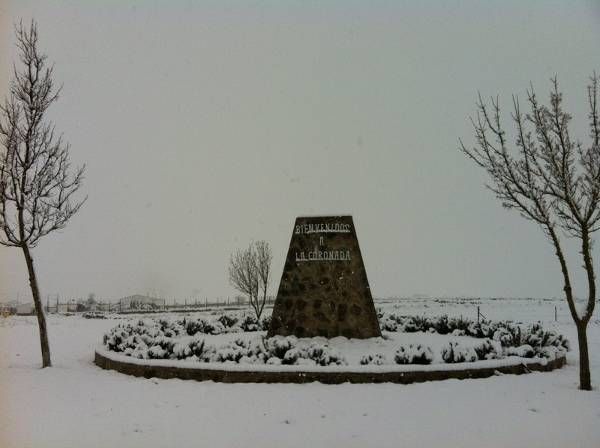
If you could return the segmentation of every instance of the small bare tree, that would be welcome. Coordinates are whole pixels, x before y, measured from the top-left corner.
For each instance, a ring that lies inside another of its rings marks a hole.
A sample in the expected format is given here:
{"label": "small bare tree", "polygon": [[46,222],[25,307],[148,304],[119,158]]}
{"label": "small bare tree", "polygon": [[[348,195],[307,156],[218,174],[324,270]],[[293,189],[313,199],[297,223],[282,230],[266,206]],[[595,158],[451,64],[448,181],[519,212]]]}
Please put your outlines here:
{"label": "small bare tree", "polygon": [[0,244],[21,249],[27,266],[30,286],[35,306],[39,328],[43,367],[52,366],[45,317],[31,251],[38,243],[41,238],[53,231],[64,228],[68,221],[80,208],[85,200],[72,202],[73,195],[79,188],[83,180],[84,166],[72,171],[69,158],[69,145],[56,135],[53,124],[44,118],[49,106],[58,99],[60,89],[55,88],[52,80],[53,67],[46,64],[46,56],[38,51],[38,34],[36,22],[32,22],[28,28],[21,23],[16,27],[16,36],[19,53],[20,69],[15,66],[8,96],[0,107]]}
{"label": "small bare tree", "polygon": [[[266,301],[270,272],[270,266],[272,258],[269,245],[264,240],[259,242],[250,244],[249,247],[243,250],[238,250],[231,256],[229,266],[229,279],[232,286],[242,293],[248,296],[250,304],[254,311],[258,320],[260,320]],[[262,290],[262,297],[259,295]]]}
{"label": "small bare tree", "polygon": [[[565,297],[573,320],[577,328],[580,357],[580,389],[591,390],[587,332],[587,326],[593,314],[596,301],[596,286],[592,254],[592,233],[599,229],[600,221],[600,124],[598,108],[598,88],[599,78],[595,72],[587,89],[589,110],[588,115],[591,141],[588,147],[572,139],[568,127],[571,117],[562,107],[562,96],[555,77],[552,81],[549,106],[544,105],[539,102],[532,87],[527,92],[529,113],[522,113],[517,96],[513,96],[513,112],[511,116],[516,128],[515,147],[511,150],[501,123],[499,102],[496,97],[488,106],[479,95],[477,106],[477,117],[471,120],[475,131],[476,145],[469,149],[460,141],[460,149],[489,174],[491,182],[488,186],[507,209],[516,209],[524,218],[539,224],[553,245],[562,273]],[[583,309],[578,310],[572,288],[569,271],[562,245],[564,236],[579,240],[580,252],[587,277],[587,300]]]}
{"label": "small bare tree", "polygon": [[272,253],[269,244],[265,241],[257,241],[255,246],[257,261],[258,276],[260,281],[260,285],[262,292],[262,299],[260,312],[261,314],[266,302],[270,277],[270,270],[272,259]]}

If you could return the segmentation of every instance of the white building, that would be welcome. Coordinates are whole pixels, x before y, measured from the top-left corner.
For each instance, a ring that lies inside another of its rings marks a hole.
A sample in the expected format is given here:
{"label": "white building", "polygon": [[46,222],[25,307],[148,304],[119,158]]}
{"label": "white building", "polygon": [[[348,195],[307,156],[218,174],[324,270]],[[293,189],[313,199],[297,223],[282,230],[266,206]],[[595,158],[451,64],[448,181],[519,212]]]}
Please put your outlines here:
{"label": "white building", "polygon": [[148,310],[162,308],[164,304],[164,299],[155,298],[136,294],[137,295],[128,296],[120,299],[119,301],[121,310]]}
{"label": "white building", "polygon": [[35,306],[33,302],[30,303],[20,304],[19,303],[16,307],[16,314],[19,315],[31,315],[35,314]]}

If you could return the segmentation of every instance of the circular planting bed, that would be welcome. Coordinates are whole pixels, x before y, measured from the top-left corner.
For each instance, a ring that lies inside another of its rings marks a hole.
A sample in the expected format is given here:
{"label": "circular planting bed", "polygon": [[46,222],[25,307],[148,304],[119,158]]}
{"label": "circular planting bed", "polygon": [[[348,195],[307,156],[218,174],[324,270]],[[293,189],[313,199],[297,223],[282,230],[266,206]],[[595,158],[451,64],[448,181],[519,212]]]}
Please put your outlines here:
{"label": "circular planting bed", "polygon": [[382,382],[407,383],[448,379],[484,378],[500,373],[515,374],[552,370],[564,366],[568,342],[564,337],[537,324],[527,326],[511,322],[475,322],[465,319],[451,319],[446,316],[428,318],[379,314],[383,337],[366,339],[276,337],[266,338],[265,331],[269,324],[268,319],[258,322],[250,316],[231,313],[209,318],[139,319],[120,324],[104,335],[104,344],[96,350],[95,361],[98,366],[141,377],[174,378],[231,382],[281,382],[300,383],[316,381],[331,384],[347,382],[358,383]]}

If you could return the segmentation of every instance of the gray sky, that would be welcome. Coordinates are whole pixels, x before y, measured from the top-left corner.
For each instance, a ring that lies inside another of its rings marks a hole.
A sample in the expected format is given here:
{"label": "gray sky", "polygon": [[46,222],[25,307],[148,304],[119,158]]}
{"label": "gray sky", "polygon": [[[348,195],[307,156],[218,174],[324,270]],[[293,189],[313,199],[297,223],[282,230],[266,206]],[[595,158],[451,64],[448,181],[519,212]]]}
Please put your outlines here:
{"label": "gray sky", "polygon": [[[473,142],[469,121],[478,90],[485,95],[498,95],[508,108],[512,92],[522,96],[531,81],[546,100],[550,77],[557,73],[575,121],[573,131],[587,143],[585,87],[592,70],[600,71],[600,5],[594,1],[414,2],[244,2],[0,1],[0,91],[4,97],[14,54],[13,21],[37,19],[42,47],[56,64],[55,78],[65,86],[50,115],[71,145],[74,163],[88,163],[84,191],[90,199],[64,231],[44,238],[34,253],[43,294],[78,297],[93,291],[100,297],[116,298],[138,292],[169,296],[225,296],[233,293],[225,271],[231,251],[259,238],[271,242],[274,252],[272,293],[276,292],[295,216],[310,214],[353,214],[371,288],[375,296],[406,295],[561,296],[560,272],[550,246],[537,227],[503,208],[483,186],[485,176],[457,150],[458,137]],[[0,248],[0,300],[29,297],[24,259],[17,249]],[[573,247],[573,267],[580,267]]]}

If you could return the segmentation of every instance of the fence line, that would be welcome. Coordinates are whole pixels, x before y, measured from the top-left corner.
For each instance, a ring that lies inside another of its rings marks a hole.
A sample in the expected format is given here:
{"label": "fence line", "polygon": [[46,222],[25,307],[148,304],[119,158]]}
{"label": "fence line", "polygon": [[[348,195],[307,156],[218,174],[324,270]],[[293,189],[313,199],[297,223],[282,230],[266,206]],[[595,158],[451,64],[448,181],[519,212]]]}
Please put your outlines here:
{"label": "fence line", "polygon": [[[95,312],[124,313],[170,311],[183,311],[204,310],[212,308],[241,307],[249,307],[250,303],[246,300],[240,300],[236,298],[225,297],[223,300],[215,299],[209,301],[208,298],[202,299],[173,299],[167,304],[167,299],[163,299],[162,303],[145,302],[141,300],[132,306],[124,304],[122,300],[116,302],[102,301],[97,301],[92,304],[73,301],[61,302],[58,298],[54,300],[47,299],[44,308],[47,313],[67,313],[84,312],[88,311]],[[275,301],[275,296],[268,296],[264,305],[273,305]],[[16,315],[16,309],[11,313]]]}

